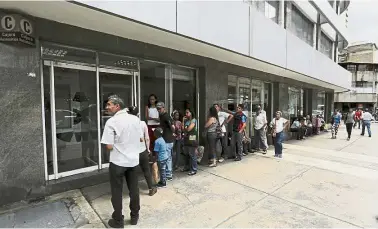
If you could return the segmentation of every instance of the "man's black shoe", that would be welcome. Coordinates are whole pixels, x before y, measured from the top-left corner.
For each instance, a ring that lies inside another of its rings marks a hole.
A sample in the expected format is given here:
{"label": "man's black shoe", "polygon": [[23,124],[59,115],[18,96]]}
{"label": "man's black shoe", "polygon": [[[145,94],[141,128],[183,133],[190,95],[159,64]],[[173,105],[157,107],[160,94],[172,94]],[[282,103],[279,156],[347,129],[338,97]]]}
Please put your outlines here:
{"label": "man's black shoe", "polygon": [[108,225],[112,228],[124,228],[124,222],[123,220],[119,221],[118,221],[114,219],[110,219],[108,222]]}
{"label": "man's black shoe", "polygon": [[137,225],[139,218],[140,217],[131,217],[130,222],[131,225]]}

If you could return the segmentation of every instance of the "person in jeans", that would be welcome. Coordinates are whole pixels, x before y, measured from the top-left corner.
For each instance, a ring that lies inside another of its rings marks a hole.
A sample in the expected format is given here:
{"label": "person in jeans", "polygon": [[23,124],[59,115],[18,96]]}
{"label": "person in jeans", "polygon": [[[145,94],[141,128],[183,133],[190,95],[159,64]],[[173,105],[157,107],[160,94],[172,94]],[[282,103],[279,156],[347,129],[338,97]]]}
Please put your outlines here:
{"label": "person in jeans", "polygon": [[274,157],[282,158],[282,149],[283,151],[282,143],[284,139],[284,130],[286,130],[289,124],[289,121],[282,117],[281,118],[282,114],[281,110],[276,112],[276,117],[271,121],[270,125],[273,131],[272,136],[274,137],[275,147],[275,153]]}
{"label": "person in jeans", "polygon": [[180,114],[178,111],[174,111],[172,117],[173,115],[173,122],[175,129],[174,135],[175,135],[173,151],[173,166],[174,170],[177,170],[179,168],[180,164],[180,157],[182,149],[182,131],[183,125],[181,121],[180,120]]}
{"label": "person in jeans", "polygon": [[217,128],[219,125],[218,117],[218,113],[215,107],[211,106],[209,110],[209,116],[207,121],[205,125],[206,133],[207,131],[206,138],[208,147],[209,157],[209,163],[210,161],[209,167],[216,167],[217,163],[217,155],[216,144],[218,139]]}
{"label": "person in jeans", "polygon": [[247,119],[246,115],[243,112],[244,107],[242,103],[237,106],[237,110],[234,114],[233,132],[233,136],[234,142],[236,145],[236,150],[235,161],[239,161],[242,160],[243,152],[243,143],[242,141],[243,137],[243,133],[245,129],[246,125]]}
{"label": "person in jeans", "polygon": [[140,203],[137,168],[139,163],[140,145],[142,132],[140,125],[140,119],[134,115],[130,115],[125,108],[123,100],[117,96],[110,96],[106,106],[107,112],[114,115],[106,122],[102,138],[101,143],[106,145],[106,147],[110,152],[110,162],[109,169],[111,192],[111,200],[114,210],[112,214],[112,218],[108,221],[109,226],[115,228],[124,227],[124,217],[122,213],[122,207],[123,180],[125,177],[129,192],[130,202],[130,207],[131,225],[137,225],[139,217]]}
{"label": "person in jeans", "polygon": [[369,137],[371,137],[371,131],[370,127],[371,125],[371,121],[373,118],[367,107],[365,111],[362,115],[362,131],[361,135],[364,136],[365,132],[365,127],[366,127],[368,131]]}
{"label": "person in jeans", "polygon": [[[197,155],[196,153],[198,145],[197,126],[197,122],[195,118],[194,117],[194,113],[190,109],[186,109],[185,116],[183,119],[184,127],[183,132],[184,130],[184,152],[186,161],[186,165],[189,166],[189,171],[188,175],[192,176],[196,174],[197,172]],[[182,171],[186,171],[185,167]]]}
{"label": "person in jeans", "polygon": [[219,156],[218,157],[218,162],[220,163],[224,162],[225,159],[228,159],[229,153],[227,149],[228,145],[228,140],[227,131],[226,127],[231,120],[233,119],[233,115],[229,113],[223,111],[223,108],[218,104],[217,104],[212,105],[215,107],[218,113],[218,119],[222,129],[222,135],[220,139],[222,148],[222,150]]}
{"label": "person in jeans", "polygon": [[333,113],[331,123],[332,127],[331,129],[332,135],[332,139],[336,139],[337,137],[339,127],[341,123],[341,119],[342,117],[340,113],[339,113],[337,109],[334,111],[334,115]]}
{"label": "person in jeans", "polygon": [[266,114],[262,112],[262,110],[260,104],[257,108],[256,112],[256,116],[254,120],[255,144],[255,150],[259,151],[261,149],[263,150],[263,154],[266,154],[268,146],[267,143],[266,137],[266,133],[267,121]]}
{"label": "person in jeans", "polygon": [[157,185],[157,187],[161,188],[162,187],[166,187],[166,182],[167,178],[166,174],[167,164],[169,157],[169,152],[167,151],[167,147],[165,141],[163,137],[163,132],[162,128],[157,128],[154,130],[154,134],[156,138],[154,148],[154,150],[157,155],[157,159],[160,176],[160,180]]}
{"label": "person in jeans", "polygon": [[166,147],[168,152],[168,156],[166,172],[166,176],[168,181],[171,181],[173,177],[172,166],[172,158],[174,139],[174,134],[175,128],[173,124],[173,121],[171,117],[168,113],[165,108],[165,104],[162,102],[158,102],[156,106],[158,111],[160,115],[160,125],[163,131],[163,138],[166,143]]}
{"label": "person in jeans", "polygon": [[350,140],[353,127],[355,120],[354,122],[355,118],[355,113],[352,108],[350,108],[348,113],[347,113],[346,117],[344,121],[346,125],[347,135],[348,133],[347,141],[349,141]]}
{"label": "person in jeans", "polygon": [[[157,191],[156,187],[153,186],[149,160],[149,155],[151,152],[149,148],[150,142],[148,128],[146,122],[142,121],[140,121],[140,123],[142,134],[141,138],[144,140],[140,143],[141,147],[139,157],[139,165],[144,175],[149,191],[149,196],[153,196]],[[128,108],[129,112],[129,114],[137,116],[139,119],[139,115],[138,108],[134,106]]]}

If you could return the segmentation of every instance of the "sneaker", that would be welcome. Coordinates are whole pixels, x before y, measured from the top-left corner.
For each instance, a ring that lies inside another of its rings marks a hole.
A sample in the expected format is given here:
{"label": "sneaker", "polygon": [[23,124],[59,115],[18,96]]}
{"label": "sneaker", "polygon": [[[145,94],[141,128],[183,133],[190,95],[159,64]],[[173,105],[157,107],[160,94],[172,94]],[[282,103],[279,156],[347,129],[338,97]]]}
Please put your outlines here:
{"label": "sneaker", "polygon": [[166,186],[166,182],[160,182],[160,180],[157,184],[157,187],[160,188],[165,188]]}
{"label": "sneaker", "polygon": [[266,148],[265,150],[263,150],[262,154],[264,154],[264,156],[267,152]]}
{"label": "sneaker", "polygon": [[244,156],[247,156],[247,154],[245,153],[241,154]]}
{"label": "sneaker", "polygon": [[274,157],[278,157],[277,153],[276,155],[275,153]]}
{"label": "sneaker", "polygon": [[197,172],[195,171],[191,171],[187,174],[190,176],[196,175]]}
{"label": "sneaker", "polygon": [[282,154],[280,154],[276,156],[279,158],[282,158]]}
{"label": "sneaker", "polygon": [[137,225],[139,218],[140,217],[131,217],[130,222],[131,225]]}
{"label": "sneaker", "polygon": [[241,161],[242,159],[238,157],[237,157],[233,160],[236,161]]}
{"label": "sneaker", "polygon": [[208,166],[210,167],[216,167],[217,165],[216,161],[213,162],[213,163]]}
{"label": "sneaker", "polygon": [[155,187],[149,190],[149,196],[152,196],[156,194],[157,192],[157,188]]}
{"label": "sneaker", "polygon": [[218,161],[220,163],[224,162],[225,160],[225,159],[221,157]]}
{"label": "sneaker", "polygon": [[124,221],[122,217],[122,220],[118,221],[112,218],[112,220],[111,218],[108,222],[108,225],[112,228],[124,228]]}
{"label": "sneaker", "polygon": [[166,181],[172,181],[173,179],[173,177],[166,177]]}
{"label": "sneaker", "polygon": [[351,140],[349,139],[351,138],[347,138],[347,141]]}

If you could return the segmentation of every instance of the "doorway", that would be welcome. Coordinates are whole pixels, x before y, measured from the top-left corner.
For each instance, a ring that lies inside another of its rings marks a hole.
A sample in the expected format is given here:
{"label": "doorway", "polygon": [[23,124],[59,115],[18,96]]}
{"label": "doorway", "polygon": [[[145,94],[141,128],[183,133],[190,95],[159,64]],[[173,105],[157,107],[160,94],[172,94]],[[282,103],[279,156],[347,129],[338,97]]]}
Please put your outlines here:
{"label": "doorway", "polygon": [[[135,106],[139,103],[138,94],[138,64],[133,60],[127,57],[99,53],[92,51],[81,51],[79,56],[84,57],[83,53],[93,57],[78,63],[79,59],[75,48],[58,47],[60,49],[46,48],[43,52],[42,70],[44,115],[45,125],[45,158],[46,166],[45,170],[46,178],[50,180],[72,175],[101,169],[109,166],[109,154],[102,146],[100,141],[106,122],[110,118],[105,109],[109,95],[118,95],[124,102],[126,106]],[[102,58],[101,62],[98,57]]]}

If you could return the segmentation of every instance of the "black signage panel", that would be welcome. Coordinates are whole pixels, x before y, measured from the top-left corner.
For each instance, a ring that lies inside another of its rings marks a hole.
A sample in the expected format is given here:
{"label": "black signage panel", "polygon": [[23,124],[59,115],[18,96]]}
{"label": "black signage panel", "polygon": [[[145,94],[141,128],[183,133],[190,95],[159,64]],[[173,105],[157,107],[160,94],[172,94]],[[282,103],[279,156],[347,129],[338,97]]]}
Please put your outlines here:
{"label": "black signage panel", "polygon": [[0,42],[13,43],[21,43],[33,46],[35,45],[35,38],[34,23],[30,20],[20,14],[8,13],[0,11]]}

